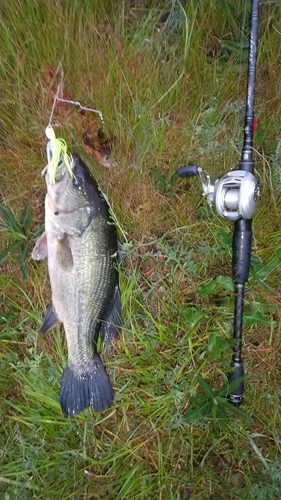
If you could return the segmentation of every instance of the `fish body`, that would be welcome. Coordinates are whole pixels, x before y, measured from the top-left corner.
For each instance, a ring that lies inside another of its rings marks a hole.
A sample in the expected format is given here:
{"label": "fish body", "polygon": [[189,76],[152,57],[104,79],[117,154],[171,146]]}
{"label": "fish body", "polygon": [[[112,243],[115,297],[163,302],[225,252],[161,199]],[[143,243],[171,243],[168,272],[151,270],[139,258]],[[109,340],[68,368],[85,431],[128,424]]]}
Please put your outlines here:
{"label": "fish body", "polygon": [[113,390],[108,376],[97,351],[99,333],[109,346],[118,333],[121,320],[121,304],[118,280],[118,255],[116,226],[111,218],[108,205],[101,192],[95,179],[78,155],[72,155],[72,177],[62,161],[57,170],[55,183],[51,185],[48,171],[46,175],[47,192],[45,202],[45,231],[36,244],[32,254],[35,259],[48,258],[48,266],[52,295],[52,301],[42,325],[41,332],[44,333],[58,323],[63,323],[67,341],[68,353],[68,360],[63,374],[60,395],[60,401],[63,412],[68,415],[76,415],[89,406],[96,410],[107,409],[113,403]]}

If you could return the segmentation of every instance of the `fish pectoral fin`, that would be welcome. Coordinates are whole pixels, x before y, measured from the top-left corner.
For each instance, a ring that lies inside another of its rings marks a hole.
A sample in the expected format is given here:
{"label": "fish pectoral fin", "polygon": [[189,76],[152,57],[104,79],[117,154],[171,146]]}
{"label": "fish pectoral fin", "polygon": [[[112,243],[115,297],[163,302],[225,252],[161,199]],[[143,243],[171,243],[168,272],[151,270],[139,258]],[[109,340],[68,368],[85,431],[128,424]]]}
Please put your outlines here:
{"label": "fish pectoral fin", "polygon": [[60,402],[63,413],[70,416],[76,415],[85,410],[88,406],[92,407],[95,411],[100,411],[108,408],[112,405],[114,393],[111,383],[104,366],[98,354],[95,354],[94,359],[82,369],[68,366],[66,366],[63,374],[60,393]]}
{"label": "fish pectoral fin", "polygon": [[61,322],[59,319],[57,314],[54,308],[52,303],[51,303],[48,308],[45,315],[40,331],[40,333],[45,334],[55,326]]}
{"label": "fish pectoral fin", "polygon": [[67,235],[65,234],[63,238],[62,239],[58,238],[57,237],[56,244],[56,249],[57,261],[61,268],[67,271],[71,270],[73,267],[73,257],[72,252]]}
{"label": "fish pectoral fin", "polygon": [[46,231],[44,231],[40,237],[37,240],[34,247],[32,252],[31,255],[34,260],[41,260],[48,256],[47,239]]}
{"label": "fish pectoral fin", "polygon": [[122,315],[121,296],[120,292],[119,285],[116,285],[115,288],[112,303],[104,320],[101,324],[100,332],[102,340],[106,344],[105,352],[108,357],[111,353],[113,348],[113,342],[118,336],[121,329],[122,319]]}

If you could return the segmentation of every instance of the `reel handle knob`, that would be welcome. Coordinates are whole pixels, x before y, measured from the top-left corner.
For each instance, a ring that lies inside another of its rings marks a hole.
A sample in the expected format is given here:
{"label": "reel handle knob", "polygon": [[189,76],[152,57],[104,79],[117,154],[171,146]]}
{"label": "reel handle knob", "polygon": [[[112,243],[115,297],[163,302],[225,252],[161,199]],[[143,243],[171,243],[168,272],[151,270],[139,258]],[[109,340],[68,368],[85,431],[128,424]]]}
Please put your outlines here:
{"label": "reel handle knob", "polygon": [[177,170],[177,174],[181,177],[186,178],[184,177],[189,177],[197,175],[199,175],[199,169],[200,167],[193,165],[186,165],[184,166],[180,166]]}
{"label": "reel handle knob", "polygon": [[180,176],[186,178],[186,177],[190,177],[198,175],[200,178],[202,186],[204,196],[207,196],[209,206],[210,205],[214,202],[213,201],[214,185],[211,183],[210,176],[205,174],[202,169],[201,167],[194,165],[186,165],[178,168],[177,173]]}

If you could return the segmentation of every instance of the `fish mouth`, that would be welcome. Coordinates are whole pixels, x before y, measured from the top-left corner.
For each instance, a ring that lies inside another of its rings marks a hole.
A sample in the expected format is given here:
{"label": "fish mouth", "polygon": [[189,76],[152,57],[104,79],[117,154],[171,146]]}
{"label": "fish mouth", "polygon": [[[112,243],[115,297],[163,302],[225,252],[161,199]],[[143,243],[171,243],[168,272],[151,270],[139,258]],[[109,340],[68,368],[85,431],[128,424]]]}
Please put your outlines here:
{"label": "fish mouth", "polygon": [[48,178],[46,180],[49,185],[54,185],[61,180],[66,171],[68,171],[70,178],[74,177],[73,170],[73,160],[72,156],[67,154],[67,145],[65,140],[61,138],[56,138],[55,133],[52,127],[48,125],[45,131],[47,136],[50,140],[47,144],[47,158],[48,162],[46,166],[42,171],[42,175],[47,174]]}
{"label": "fish mouth", "polygon": [[68,172],[68,170],[62,158],[61,157],[57,165],[55,172],[52,172],[50,167],[51,166],[47,165],[47,169],[46,178],[47,183],[51,185],[56,184],[62,180]]}
{"label": "fish mouth", "polygon": [[65,180],[65,184],[69,179],[74,177],[73,170],[74,164],[73,159],[71,156],[67,164],[61,155],[55,169],[48,163],[42,172],[43,176],[45,173],[45,178],[47,185],[53,188],[64,180]]}

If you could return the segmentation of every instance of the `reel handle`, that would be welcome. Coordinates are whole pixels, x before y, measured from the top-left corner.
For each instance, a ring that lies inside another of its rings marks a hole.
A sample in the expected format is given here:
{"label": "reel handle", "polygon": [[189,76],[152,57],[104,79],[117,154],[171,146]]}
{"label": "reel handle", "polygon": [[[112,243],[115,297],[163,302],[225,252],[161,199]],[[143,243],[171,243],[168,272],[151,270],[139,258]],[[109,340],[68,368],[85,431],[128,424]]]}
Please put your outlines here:
{"label": "reel handle", "polygon": [[180,166],[177,170],[177,174],[181,177],[185,178],[186,177],[191,177],[197,175],[199,175],[200,167],[193,165],[187,165],[183,166]]}

